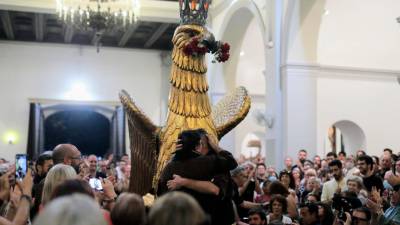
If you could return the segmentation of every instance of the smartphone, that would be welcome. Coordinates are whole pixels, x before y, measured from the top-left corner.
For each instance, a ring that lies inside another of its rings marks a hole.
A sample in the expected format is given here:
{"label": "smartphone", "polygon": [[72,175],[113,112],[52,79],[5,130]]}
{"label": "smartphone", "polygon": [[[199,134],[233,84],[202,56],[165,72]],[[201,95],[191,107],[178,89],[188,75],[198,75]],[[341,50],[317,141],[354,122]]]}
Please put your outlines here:
{"label": "smartphone", "polygon": [[21,180],[26,176],[28,166],[27,161],[27,155],[25,154],[18,154],[16,155],[15,164],[15,175],[16,179]]}
{"label": "smartphone", "polygon": [[101,191],[103,190],[101,182],[101,180],[97,178],[90,178],[89,180],[89,184],[91,187],[93,189],[97,191]]}

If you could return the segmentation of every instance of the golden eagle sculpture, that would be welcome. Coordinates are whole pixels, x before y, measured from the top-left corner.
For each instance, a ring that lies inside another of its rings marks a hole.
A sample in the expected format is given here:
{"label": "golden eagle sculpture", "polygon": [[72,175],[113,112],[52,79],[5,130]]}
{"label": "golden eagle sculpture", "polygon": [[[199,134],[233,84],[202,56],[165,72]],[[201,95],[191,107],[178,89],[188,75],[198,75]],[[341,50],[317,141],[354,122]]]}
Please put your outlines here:
{"label": "golden eagle sculpture", "polygon": [[170,159],[175,149],[175,144],[178,135],[182,130],[202,128],[216,141],[220,139],[244,119],[250,108],[250,99],[244,87],[239,87],[232,93],[224,98],[212,109],[207,92],[209,88],[206,77],[207,68],[205,62],[205,53],[209,52],[216,56],[216,61],[225,61],[230,55],[226,52],[230,48],[220,42],[215,41],[214,37],[204,25],[211,0],[179,0],[181,23],[176,29],[172,41],[173,45],[172,58],[173,63],[170,74],[170,86],[167,120],[164,127],[155,126],[135,104],[127,92],[123,90],[120,93],[120,99],[127,113],[131,151],[131,164],[130,191],[143,195],[149,192],[157,183],[162,170]]}

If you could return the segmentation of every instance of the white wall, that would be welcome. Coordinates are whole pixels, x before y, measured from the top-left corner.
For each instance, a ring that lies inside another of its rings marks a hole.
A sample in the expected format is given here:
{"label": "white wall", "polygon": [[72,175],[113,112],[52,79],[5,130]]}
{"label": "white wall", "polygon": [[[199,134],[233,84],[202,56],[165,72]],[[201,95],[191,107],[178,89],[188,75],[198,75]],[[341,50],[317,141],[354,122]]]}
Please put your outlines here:
{"label": "white wall", "polygon": [[[333,76],[321,77],[318,80],[317,112],[318,116],[318,145],[319,149],[323,149],[323,140],[327,133],[328,127],[341,120],[348,120],[357,124],[364,131],[366,139],[366,149],[369,154],[380,156],[384,148],[388,147],[398,151],[400,144],[398,136],[400,129],[397,125],[400,121],[400,105],[395,103],[400,100],[400,86],[394,76],[385,77],[385,74],[376,72],[375,78],[366,78],[362,76],[358,78],[346,79],[338,79]],[[347,73],[347,77],[357,73],[353,71]]]}
{"label": "white wall", "polygon": [[400,24],[395,21],[399,15],[400,1],[396,0],[327,0],[325,8],[329,13],[323,17],[320,30],[318,44],[318,63],[324,65],[338,65],[347,67],[368,68],[391,70],[400,70],[400,64],[397,62],[400,57]]}
{"label": "white wall", "polygon": [[160,105],[161,73],[162,75],[160,51],[153,51],[133,50],[103,47],[97,55],[95,47],[89,46],[62,45],[15,42],[0,42],[0,104],[2,108],[0,112],[0,136],[9,130],[15,130],[19,136],[19,141],[13,145],[8,145],[5,141],[0,142],[0,157],[12,159],[16,153],[26,152],[29,114],[29,98],[40,98],[64,100],[66,92],[70,89],[74,82],[79,81],[85,83],[93,101],[118,101],[118,91],[125,88],[132,96],[138,105],[156,124],[160,124]]}
{"label": "white wall", "polygon": [[400,26],[395,20],[399,15],[400,2],[395,0],[311,0],[293,2],[294,6],[288,37],[288,55],[284,68],[285,80],[284,85],[285,89],[286,138],[289,154],[295,156],[296,151],[304,146],[314,147],[316,153],[324,155],[324,142],[328,127],[341,120],[349,120],[358,124],[365,133],[366,139],[366,148],[368,153],[380,155],[383,148],[388,147],[399,148],[400,144],[396,139],[394,134],[399,132],[395,126],[389,124],[399,124],[398,107],[394,103],[400,99],[400,88],[396,81],[396,77],[400,75],[400,65],[397,61],[400,57]]}
{"label": "white wall", "polygon": [[290,27],[287,34],[288,38],[288,44],[287,48],[288,50],[286,62],[282,62],[285,64],[288,62],[290,63],[294,62],[299,63],[316,63],[318,60],[318,48],[320,28],[321,21],[323,13],[324,6],[326,0],[305,0],[301,1],[293,1],[288,4],[294,4],[292,14],[290,18]]}
{"label": "white wall", "polygon": [[285,129],[286,131],[284,139],[284,147],[285,155],[293,157],[297,157],[297,152],[301,149],[306,149],[311,157],[317,152],[316,144],[317,112],[317,104],[316,100],[317,90],[317,80],[314,72],[302,67],[290,67],[285,70],[283,74],[284,80],[284,87]]}

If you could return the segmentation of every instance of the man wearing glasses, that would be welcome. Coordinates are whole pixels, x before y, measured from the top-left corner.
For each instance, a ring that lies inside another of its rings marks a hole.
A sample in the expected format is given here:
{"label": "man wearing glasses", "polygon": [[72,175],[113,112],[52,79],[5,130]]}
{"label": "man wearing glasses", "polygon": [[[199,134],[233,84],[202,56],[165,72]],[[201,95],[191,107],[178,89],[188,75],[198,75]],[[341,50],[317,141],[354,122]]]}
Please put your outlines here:
{"label": "man wearing glasses", "polygon": [[79,172],[79,166],[81,162],[81,153],[77,148],[77,147],[71,144],[59,144],[54,148],[53,153],[53,159],[54,165],[61,163],[63,164],[72,166],[78,174]]}
{"label": "man wearing glasses", "polygon": [[336,218],[336,222],[333,224],[338,225],[338,224],[351,225],[370,225],[372,216],[371,217],[371,212],[368,208],[364,207],[360,207],[353,210],[352,214],[350,216],[350,213],[346,212],[346,221],[340,221],[340,220]]}

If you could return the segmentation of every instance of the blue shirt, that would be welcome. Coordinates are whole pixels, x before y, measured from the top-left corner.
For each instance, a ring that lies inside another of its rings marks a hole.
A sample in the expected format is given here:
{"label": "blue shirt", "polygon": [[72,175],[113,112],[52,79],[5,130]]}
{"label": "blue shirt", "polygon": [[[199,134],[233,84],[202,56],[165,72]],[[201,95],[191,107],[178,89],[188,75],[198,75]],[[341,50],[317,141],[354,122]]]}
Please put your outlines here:
{"label": "blue shirt", "polygon": [[400,204],[396,205],[398,206],[393,206],[387,209],[385,212],[383,217],[381,217],[380,221],[381,223],[379,224],[385,224],[383,225],[390,224],[398,224],[400,225]]}

